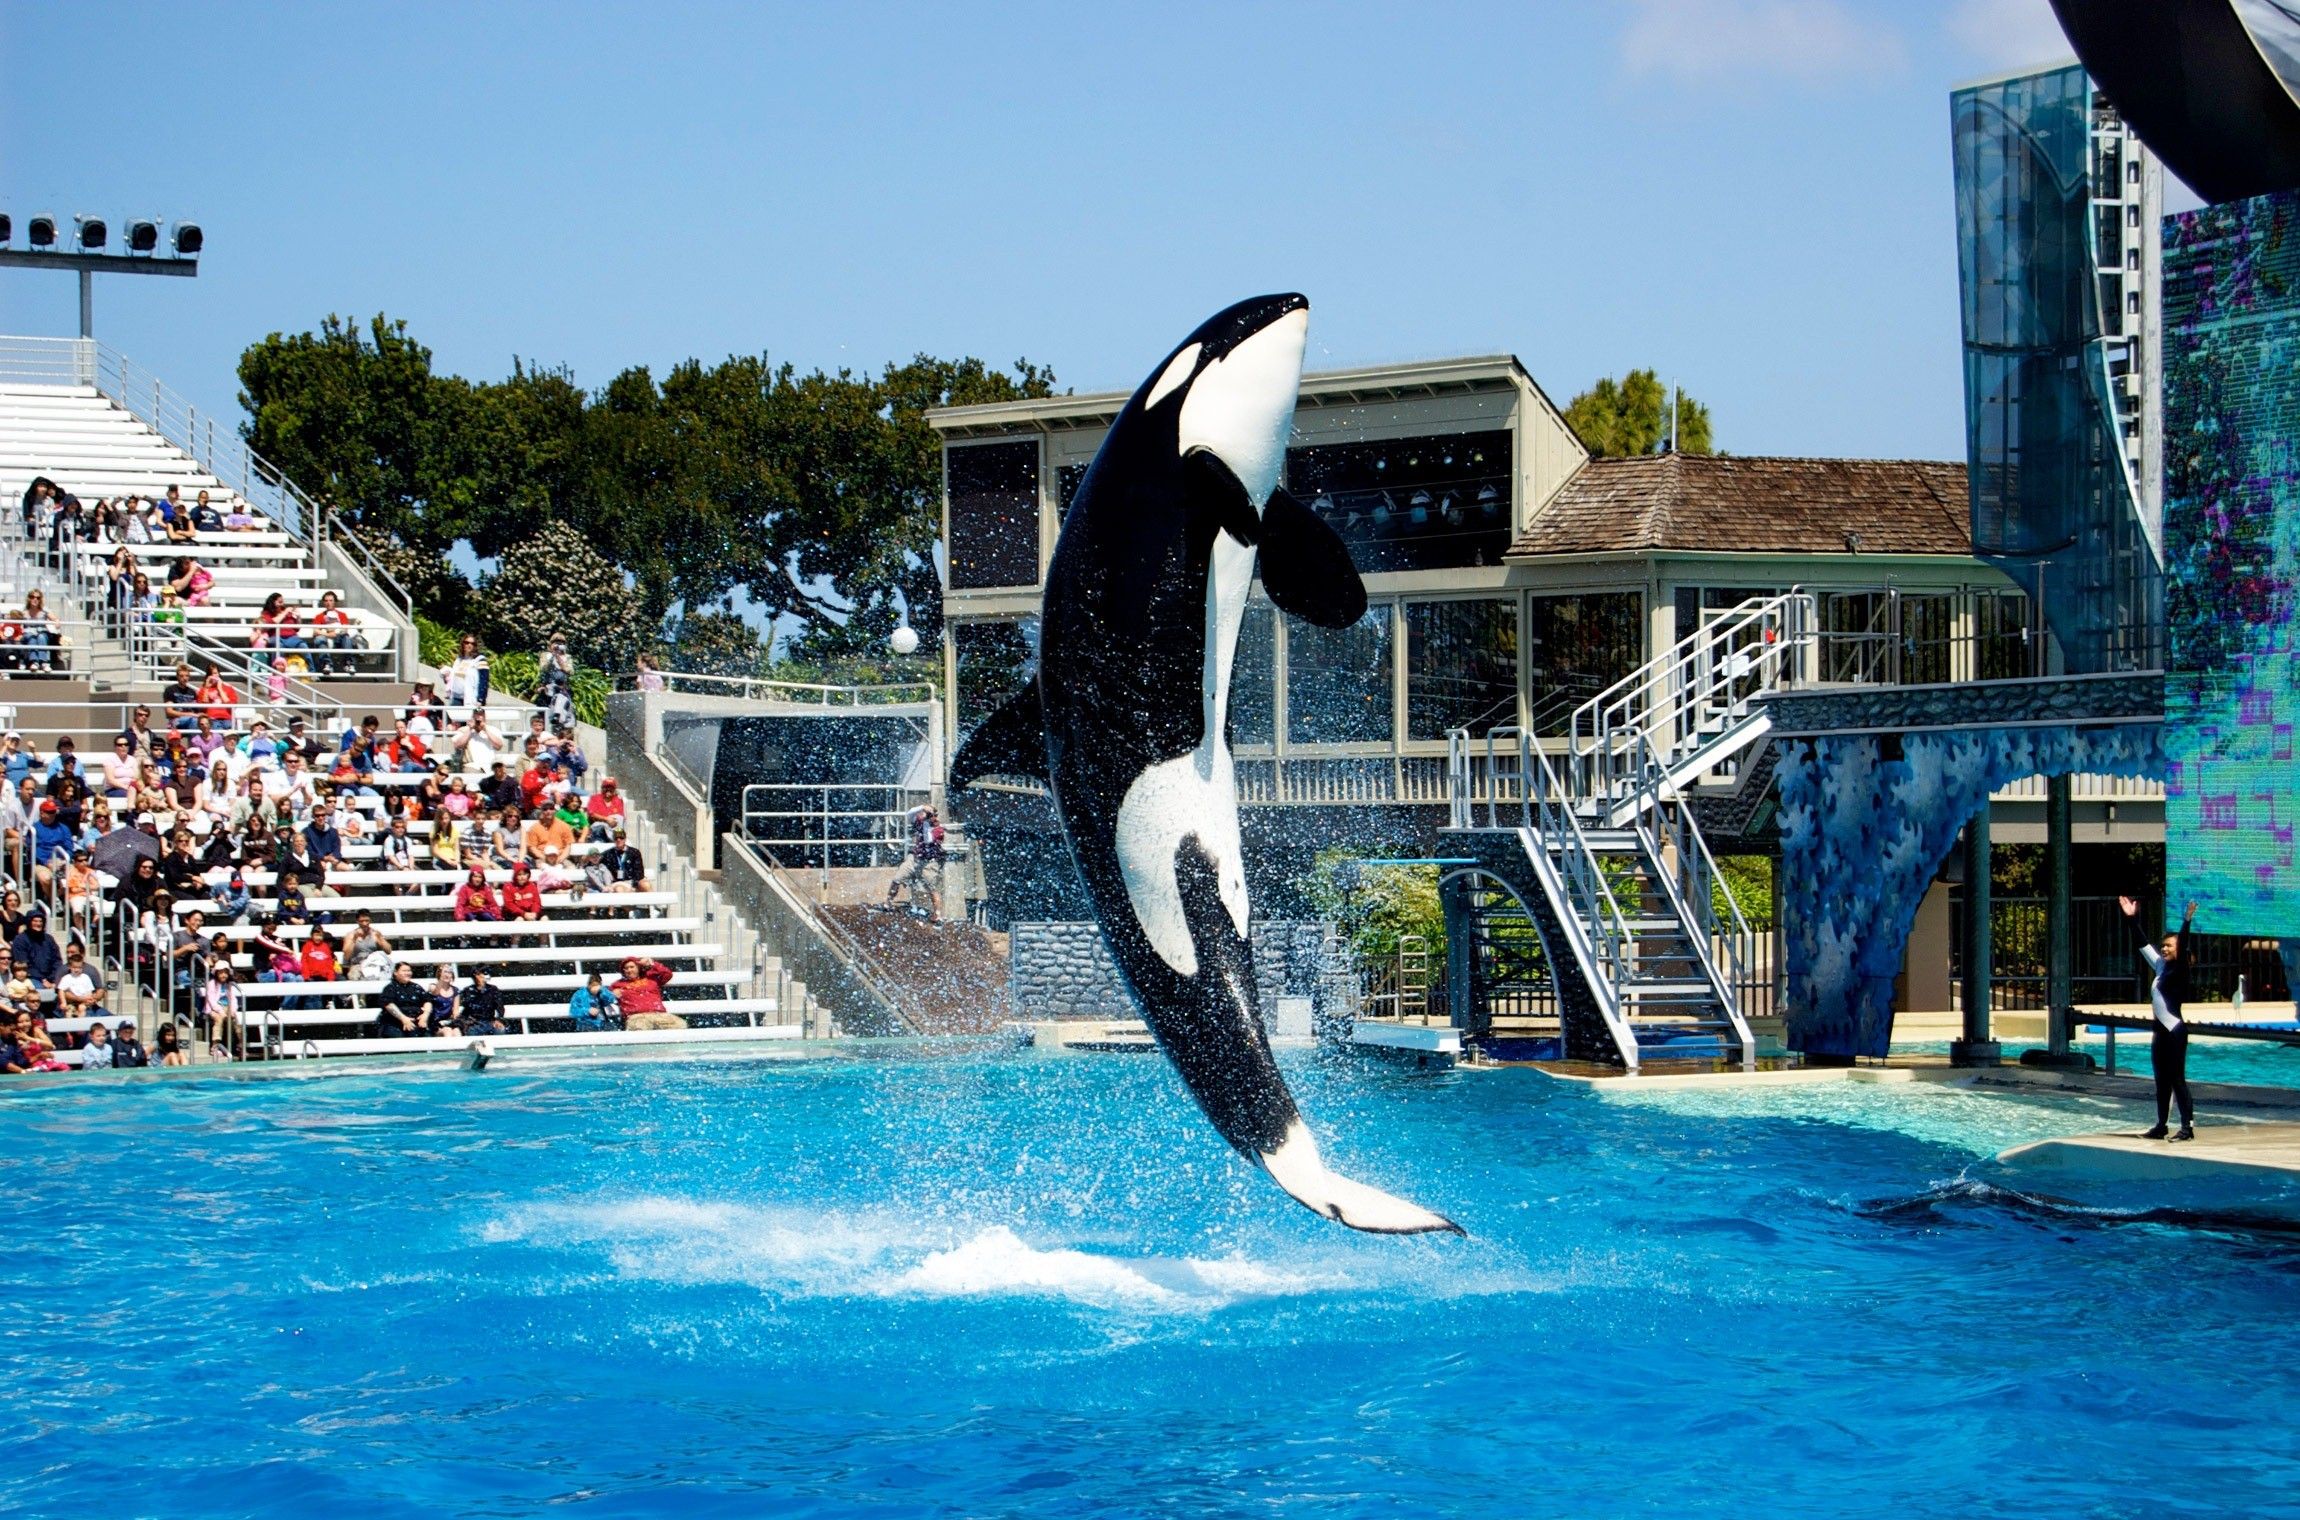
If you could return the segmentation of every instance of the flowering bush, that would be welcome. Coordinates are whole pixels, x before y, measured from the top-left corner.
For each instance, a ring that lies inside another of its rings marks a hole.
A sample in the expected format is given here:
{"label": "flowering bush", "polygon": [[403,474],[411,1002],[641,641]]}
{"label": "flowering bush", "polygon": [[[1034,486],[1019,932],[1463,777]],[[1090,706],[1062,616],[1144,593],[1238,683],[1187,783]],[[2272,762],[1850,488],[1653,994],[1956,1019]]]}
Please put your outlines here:
{"label": "flowering bush", "polygon": [[[640,601],[624,574],[577,530],[562,522],[553,522],[503,552],[498,568],[472,599],[486,642],[498,650],[540,652],[551,633],[564,633],[578,662],[608,669],[627,669],[646,638]],[[509,687],[503,656],[495,660],[496,680]]]}

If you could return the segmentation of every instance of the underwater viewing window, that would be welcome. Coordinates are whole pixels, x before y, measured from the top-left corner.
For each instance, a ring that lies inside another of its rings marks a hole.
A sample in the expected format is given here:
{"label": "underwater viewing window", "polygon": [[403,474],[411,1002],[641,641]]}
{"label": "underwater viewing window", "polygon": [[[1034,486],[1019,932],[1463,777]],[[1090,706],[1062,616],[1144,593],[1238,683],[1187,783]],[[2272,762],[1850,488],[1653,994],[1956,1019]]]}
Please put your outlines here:
{"label": "underwater viewing window", "polygon": [[1508,430],[1487,430],[1378,441],[1319,444],[1288,449],[1286,463],[1287,488],[1341,535],[1361,572],[1501,565],[1512,525],[1513,446]]}
{"label": "underwater viewing window", "polygon": [[980,589],[1036,585],[1039,571],[1039,449],[1036,439],[949,447],[945,452],[949,524],[948,544],[950,584],[953,589]]}
{"label": "underwater viewing window", "polygon": [[1407,664],[1407,738],[1441,740],[1453,729],[1465,728],[1477,735],[1517,721],[1518,617],[1515,597],[1416,602],[1405,605]]}
{"label": "underwater viewing window", "polygon": [[956,732],[961,738],[1022,688],[1035,670],[1038,635],[1038,618],[1031,616],[1018,619],[953,622],[952,635],[956,658]]}
{"label": "underwater viewing window", "polygon": [[1244,613],[1232,669],[1229,705],[1229,735],[1232,746],[1268,746],[1275,741],[1275,612],[1269,605],[1249,604]]}
{"label": "underwater viewing window", "polygon": [[1392,604],[1376,603],[1354,625],[1333,631],[1296,619],[1287,626],[1287,736],[1295,744],[1390,744],[1394,736]]}
{"label": "underwater viewing window", "polygon": [[1546,736],[1563,734],[1573,709],[1637,669],[1644,654],[1643,597],[1635,591],[1532,597],[1525,635],[1525,655],[1530,691],[1530,714],[1533,732]]}

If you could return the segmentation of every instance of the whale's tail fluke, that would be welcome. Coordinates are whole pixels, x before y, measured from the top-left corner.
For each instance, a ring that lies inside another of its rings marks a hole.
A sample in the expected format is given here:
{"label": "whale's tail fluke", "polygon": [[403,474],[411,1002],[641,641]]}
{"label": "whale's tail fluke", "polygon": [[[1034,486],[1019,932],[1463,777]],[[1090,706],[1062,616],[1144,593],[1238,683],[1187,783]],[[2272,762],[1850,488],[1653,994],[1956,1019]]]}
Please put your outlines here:
{"label": "whale's tail fluke", "polygon": [[1257,1158],[1274,1181],[1295,1199],[1322,1216],[1363,1232],[1389,1234],[1438,1232],[1467,1233],[1451,1220],[1370,1186],[1346,1178],[1326,1166],[1307,1127],[1296,1120],[1277,1149],[1259,1154]]}

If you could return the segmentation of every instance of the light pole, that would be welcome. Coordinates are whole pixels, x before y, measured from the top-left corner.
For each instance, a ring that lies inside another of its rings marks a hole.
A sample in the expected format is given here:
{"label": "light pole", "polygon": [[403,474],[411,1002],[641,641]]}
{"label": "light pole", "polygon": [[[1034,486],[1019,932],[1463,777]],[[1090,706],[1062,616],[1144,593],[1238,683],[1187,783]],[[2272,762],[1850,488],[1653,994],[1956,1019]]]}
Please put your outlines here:
{"label": "light pole", "polygon": [[[150,218],[131,218],[117,229],[106,217],[87,215],[75,216],[68,239],[54,214],[41,213],[25,220],[25,247],[16,247],[13,217],[0,212],[0,268],[66,270],[77,274],[79,283],[79,337],[93,338],[93,284],[98,273],[180,277],[195,277],[205,238],[199,224],[181,220],[163,235],[163,222]],[[113,249],[115,229],[119,235],[119,249]]]}

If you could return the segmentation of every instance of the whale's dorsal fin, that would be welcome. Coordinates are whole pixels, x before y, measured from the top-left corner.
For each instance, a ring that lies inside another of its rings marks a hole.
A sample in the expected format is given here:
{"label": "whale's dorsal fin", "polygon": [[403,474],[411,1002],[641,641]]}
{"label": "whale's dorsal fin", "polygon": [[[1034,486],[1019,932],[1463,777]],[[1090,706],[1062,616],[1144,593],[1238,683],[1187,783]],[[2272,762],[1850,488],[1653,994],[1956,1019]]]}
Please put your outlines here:
{"label": "whale's dorsal fin", "polygon": [[1367,603],[1364,585],[1338,533],[1280,486],[1274,488],[1259,515],[1230,467],[1209,449],[1194,449],[1184,461],[1200,487],[1199,503],[1209,510],[1217,526],[1245,545],[1259,547],[1259,575],[1273,603],[1288,614],[1327,628],[1348,627],[1364,615]]}
{"label": "whale's dorsal fin", "polygon": [[1035,678],[968,735],[952,759],[946,783],[948,790],[960,790],[981,776],[996,775],[1043,781],[1047,779],[1046,730],[1038,683]]}
{"label": "whale's dorsal fin", "polygon": [[1261,514],[1260,572],[1265,590],[1276,607],[1321,627],[1340,628],[1354,624],[1366,613],[1366,590],[1342,540],[1332,527],[1281,487],[1274,489]]}

